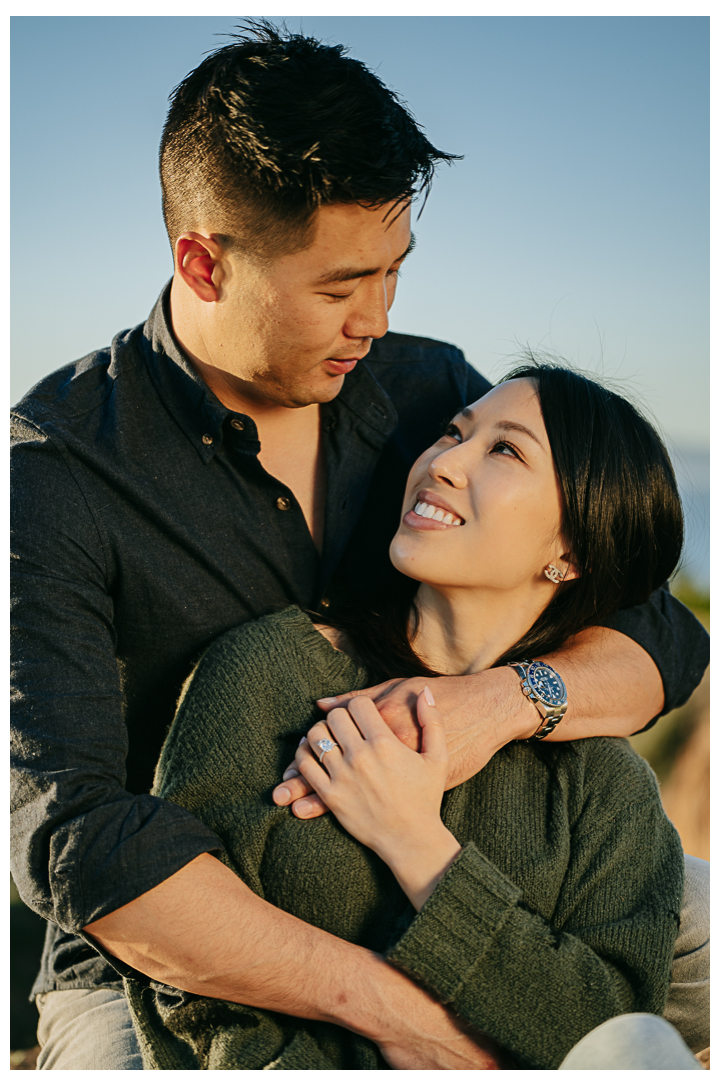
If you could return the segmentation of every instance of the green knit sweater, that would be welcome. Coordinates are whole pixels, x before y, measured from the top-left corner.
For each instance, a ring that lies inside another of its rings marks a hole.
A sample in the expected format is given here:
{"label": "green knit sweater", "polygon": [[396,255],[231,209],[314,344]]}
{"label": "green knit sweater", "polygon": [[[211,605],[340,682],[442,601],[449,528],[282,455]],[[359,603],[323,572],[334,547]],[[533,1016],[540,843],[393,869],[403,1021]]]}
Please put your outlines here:
{"label": "green knit sweater", "polygon": [[[318,717],[315,699],[367,686],[367,671],[330,645],[300,610],[293,608],[229,631],[207,650],[187,684],[158,765],[154,793],[184,806],[216,831],[224,848],[223,861],[265,900],[333,934],[385,954],[389,961],[429,988],[465,1020],[506,1047],[521,1067],[554,1069],[582,1035],[612,1016],[627,1011],[663,1013],[683,891],[683,858],[679,838],[663,812],[655,777],[624,739],[591,739],[557,746],[513,743],[501,750],[476,777],[445,795],[442,818],[464,847],[416,916],[387,867],[328,815],[305,823],[272,803],[271,794],[303,734]],[[385,1065],[373,1043],[328,1023],[306,1021],[215,999],[172,994],[130,978],[125,984],[147,1069],[384,1069]]]}

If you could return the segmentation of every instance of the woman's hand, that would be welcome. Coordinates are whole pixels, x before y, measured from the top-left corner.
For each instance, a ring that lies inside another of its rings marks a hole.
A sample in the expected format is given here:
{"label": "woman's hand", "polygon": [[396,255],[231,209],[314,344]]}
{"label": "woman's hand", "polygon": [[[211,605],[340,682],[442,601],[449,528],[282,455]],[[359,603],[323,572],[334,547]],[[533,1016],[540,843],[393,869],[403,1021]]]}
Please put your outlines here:
{"label": "woman's hand", "polygon": [[[498,668],[461,676],[439,676],[432,680],[433,694],[442,710],[450,759],[450,766],[445,785],[448,791],[481,771],[499,748],[512,740],[530,737],[537,728],[537,713],[533,705],[519,692],[516,673],[509,668]],[[415,678],[395,679],[358,691],[320,700],[316,703],[326,714],[333,708],[347,708],[350,697],[365,696],[375,703],[384,721],[400,740],[414,750],[419,748],[421,732],[417,719],[417,701],[421,697],[425,679]],[[276,805],[292,805],[292,813],[303,819],[315,818],[326,812],[326,806],[299,773],[294,760],[289,765],[273,795]]]}
{"label": "woman's hand", "polygon": [[[371,699],[356,696],[343,708],[332,709],[326,721],[315,724],[299,747],[295,759],[298,770],[350,834],[377,853],[389,866],[418,911],[461,847],[441,821],[440,809],[448,768],[448,757],[443,724],[427,686],[418,699],[418,719],[422,729],[422,746],[419,754],[408,748],[389,730]],[[323,755],[322,765],[318,760],[322,752],[321,739],[338,744]]]}

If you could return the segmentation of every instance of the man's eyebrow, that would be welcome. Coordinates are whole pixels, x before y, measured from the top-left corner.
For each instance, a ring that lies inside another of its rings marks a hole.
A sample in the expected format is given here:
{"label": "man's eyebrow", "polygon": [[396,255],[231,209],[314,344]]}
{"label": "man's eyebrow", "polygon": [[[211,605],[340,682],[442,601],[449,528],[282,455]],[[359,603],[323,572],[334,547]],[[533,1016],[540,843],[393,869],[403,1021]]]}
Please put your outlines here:
{"label": "man's eyebrow", "polygon": [[[341,267],[324,275],[317,280],[317,285],[324,285],[334,283],[339,283],[351,280],[372,276],[379,273],[380,267],[361,269],[353,267]],[[404,252],[393,261],[396,262],[401,262],[409,255],[416,245],[415,235],[411,234],[410,243]]]}
{"label": "man's eyebrow", "polygon": [[[503,420],[498,422],[493,426],[497,430],[508,432],[515,431],[523,433],[532,439],[541,449],[545,449],[538,438],[532,430],[518,422],[507,420]],[[471,408],[467,407],[460,411],[457,415],[466,419],[473,419],[473,412]]]}

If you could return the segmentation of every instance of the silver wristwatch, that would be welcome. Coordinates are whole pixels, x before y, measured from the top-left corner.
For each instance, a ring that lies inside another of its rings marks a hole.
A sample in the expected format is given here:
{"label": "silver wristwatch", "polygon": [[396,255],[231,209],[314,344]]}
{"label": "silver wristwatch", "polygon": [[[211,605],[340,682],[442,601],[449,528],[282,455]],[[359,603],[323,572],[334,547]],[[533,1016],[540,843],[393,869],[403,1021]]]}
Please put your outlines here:
{"label": "silver wristwatch", "polygon": [[536,732],[527,741],[544,739],[557,725],[566,713],[568,705],[567,690],[561,677],[551,666],[541,661],[511,662],[507,665],[517,671],[522,681],[521,688],[526,697],[534,704],[543,719]]}

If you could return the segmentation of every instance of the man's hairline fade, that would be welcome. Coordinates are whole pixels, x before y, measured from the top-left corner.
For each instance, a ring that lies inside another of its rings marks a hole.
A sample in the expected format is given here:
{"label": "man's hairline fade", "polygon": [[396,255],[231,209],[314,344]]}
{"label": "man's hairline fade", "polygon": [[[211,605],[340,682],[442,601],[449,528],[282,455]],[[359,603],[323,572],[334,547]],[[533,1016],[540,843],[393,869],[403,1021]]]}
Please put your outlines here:
{"label": "man's hairline fade", "polygon": [[[179,236],[212,221],[212,232],[224,248],[265,263],[283,254],[299,252],[312,244],[318,207],[335,203],[358,204],[372,209],[388,204],[389,225],[408,203],[429,191],[437,162],[457,159],[432,147],[401,100],[359,61],[347,57],[344,46],[330,46],[262,20],[246,20],[231,37],[233,43],[216,48],[174,90],[160,148],[160,168],[166,226],[173,250]],[[252,98],[268,86],[281,94],[275,105],[282,103],[283,80],[291,89],[294,81],[302,89],[314,79],[318,86],[307,98],[307,110],[330,114],[313,126],[312,117],[304,133],[306,145],[294,143],[295,130],[283,133],[283,116],[272,116],[272,100]],[[352,155],[365,137],[366,158],[350,161],[360,175],[337,173],[345,141]],[[333,96],[352,99],[349,107],[322,98],[331,97],[334,84],[354,86],[358,93]],[[226,172],[219,185],[208,182],[207,169],[220,162]],[[215,126],[200,121],[214,110]],[[358,124],[353,126],[353,108],[358,114]],[[287,175],[283,174],[283,156],[288,164]],[[241,167],[228,172],[228,162]],[[369,147],[377,146],[378,162]],[[379,132],[380,142],[370,137]]]}

